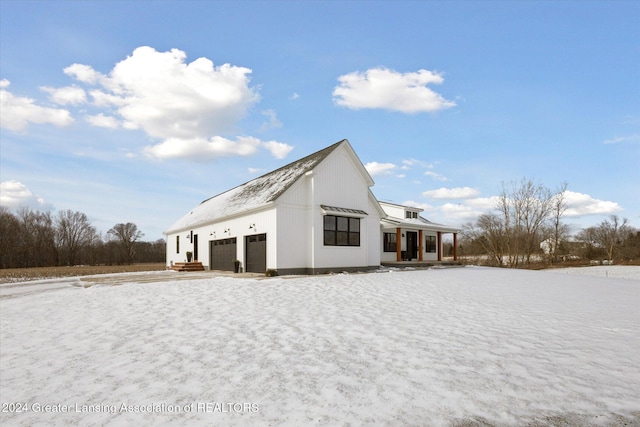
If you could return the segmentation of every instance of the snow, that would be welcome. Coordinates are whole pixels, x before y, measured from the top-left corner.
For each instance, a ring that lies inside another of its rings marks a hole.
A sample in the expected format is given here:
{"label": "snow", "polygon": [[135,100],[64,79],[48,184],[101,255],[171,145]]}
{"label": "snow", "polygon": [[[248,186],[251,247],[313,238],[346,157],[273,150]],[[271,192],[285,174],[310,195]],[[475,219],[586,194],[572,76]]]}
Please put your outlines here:
{"label": "snow", "polygon": [[545,270],[547,271],[559,274],[574,274],[595,276],[602,277],[610,277],[631,279],[640,280],[640,266],[626,266],[617,265],[613,266],[600,266],[578,267],[563,268],[550,270]]}
{"label": "snow", "polygon": [[70,285],[52,292],[26,293],[0,299],[0,400],[3,405],[0,423],[13,426],[92,425],[384,425],[640,425],[640,280],[557,273],[471,267],[267,279],[200,276],[175,281],[180,275],[159,275],[157,280],[138,283],[139,276],[121,277],[120,287],[105,283],[88,287]]}

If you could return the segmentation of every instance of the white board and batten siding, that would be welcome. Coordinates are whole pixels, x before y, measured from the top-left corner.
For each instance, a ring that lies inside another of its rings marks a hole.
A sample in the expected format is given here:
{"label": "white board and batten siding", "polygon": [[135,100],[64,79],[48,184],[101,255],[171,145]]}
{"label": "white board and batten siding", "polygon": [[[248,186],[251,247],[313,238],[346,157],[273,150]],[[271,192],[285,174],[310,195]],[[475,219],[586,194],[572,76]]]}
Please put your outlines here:
{"label": "white board and batten siding", "polygon": [[[278,230],[277,253],[277,270],[283,272],[303,272],[313,273],[327,271],[336,271],[349,268],[365,268],[379,265],[379,209],[369,190],[370,183],[358,168],[361,164],[358,159],[353,157],[346,148],[339,147],[323,161],[293,184],[277,201],[277,226]],[[325,205],[364,211],[368,215],[342,214],[360,218],[360,246],[324,246],[324,217],[326,213],[320,206]]]}
{"label": "white board and batten siding", "polygon": [[[167,258],[169,263],[183,262],[187,260],[186,251],[196,252],[193,244],[190,240],[191,232],[198,237],[198,259],[206,269],[210,269],[210,241],[232,238],[236,238],[236,252],[235,259],[241,260],[241,266],[245,266],[245,236],[267,233],[267,268],[275,268],[275,260],[270,260],[270,254],[275,253],[276,218],[275,207],[271,206],[267,209],[251,213],[245,216],[240,216],[195,227],[191,230],[186,230],[176,233],[167,236],[168,249]],[[180,251],[176,251],[176,234],[180,239]]]}
{"label": "white board and batten siding", "polygon": [[[373,182],[363,168],[359,160],[352,155],[346,148],[341,147],[330,154],[326,160],[317,166],[312,177],[314,181],[313,190],[313,239],[318,242],[314,247],[314,269],[326,269],[354,267],[360,267],[364,268],[379,265],[379,253],[378,249],[380,216],[378,212],[378,208],[371,203],[369,187]],[[341,214],[345,216],[355,216],[360,217],[360,246],[324,246],[324,215],[320,205],[325,205],[364,211],[368,215]]]}

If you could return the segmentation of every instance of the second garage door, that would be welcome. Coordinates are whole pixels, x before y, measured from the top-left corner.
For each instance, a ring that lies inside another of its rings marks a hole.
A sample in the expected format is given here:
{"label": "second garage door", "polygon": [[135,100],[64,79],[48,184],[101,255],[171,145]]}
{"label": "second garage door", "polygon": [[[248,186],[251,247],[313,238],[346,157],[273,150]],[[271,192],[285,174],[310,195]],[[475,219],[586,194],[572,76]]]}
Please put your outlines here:
{"label": "second garage door", "polygon": [[246,265],[245,271],[249,272],[262,273],[266,272],[266,234],[258,234],[245,237]]}

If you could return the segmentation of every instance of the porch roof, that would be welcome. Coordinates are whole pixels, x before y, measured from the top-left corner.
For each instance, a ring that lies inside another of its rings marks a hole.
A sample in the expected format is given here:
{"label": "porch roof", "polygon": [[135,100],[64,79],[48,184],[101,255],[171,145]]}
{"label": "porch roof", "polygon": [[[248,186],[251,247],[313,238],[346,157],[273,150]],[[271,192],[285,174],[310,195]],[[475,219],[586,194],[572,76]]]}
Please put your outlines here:
{"label": "porch roof", "polygon": [[432,222],[422,217],[402,219],[392,217],[388,217],[381,220],[382,229],[394,229],[399,228],[424,230],[431,231],[438,231],[446,233],[457,233],[461,231],[460,229]]}

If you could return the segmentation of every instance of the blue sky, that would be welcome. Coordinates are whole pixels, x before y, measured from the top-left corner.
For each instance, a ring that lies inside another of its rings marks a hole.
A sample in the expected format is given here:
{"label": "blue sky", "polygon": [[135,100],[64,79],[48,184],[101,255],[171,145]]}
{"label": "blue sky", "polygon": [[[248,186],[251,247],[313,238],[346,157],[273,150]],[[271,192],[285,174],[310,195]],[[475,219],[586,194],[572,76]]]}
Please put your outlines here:
{"label": "blue sky", "polygon": [[380,200],[421,206],[425,217],[449,225],[462,225],[489,210],[503,183],[530,178],[552,189],[567,181],[570,207],[566,221],[576,229],[598,223],[612,213],[629,219],[631,226],[640,227],[640,3],[635,1],[510,2],[360,1],[345,2],[71,1],[0,1],[0,75],[2,92],[0,150],[1,203],[4,207],[83,211],[102,233],[118,222],[135,222],[149,241],[162,237],[162,231],[201,201],[347,137],[376,182],[372,190]]}

